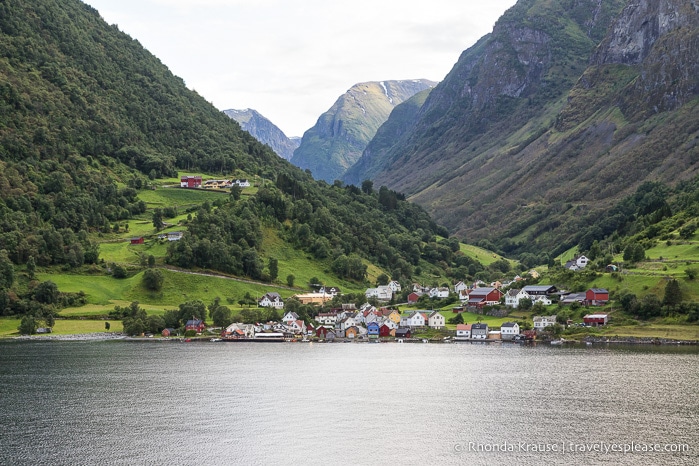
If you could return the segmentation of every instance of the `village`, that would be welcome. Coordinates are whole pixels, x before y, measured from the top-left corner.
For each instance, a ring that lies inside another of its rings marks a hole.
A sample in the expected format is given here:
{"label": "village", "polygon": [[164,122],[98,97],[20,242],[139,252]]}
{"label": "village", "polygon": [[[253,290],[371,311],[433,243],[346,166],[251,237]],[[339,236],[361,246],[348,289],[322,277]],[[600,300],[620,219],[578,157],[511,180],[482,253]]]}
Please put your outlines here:
{"label": "village", "polygon": [[[471,315],[494,315],[505,318],[525,300],[547,306],[557,303],[561,305],[604,306],[610,300],[607,289],[591,288],[583,293],[571,293],[560,290],[555,285],[528,285],[503,292],[501,289],[522,278],[517,277],[511,282],[486,284],[479,282],[468,285],[459,280],[452,288],[442,287],[427,288],[414,283],[406,305],[416,305],[423,295],[438,300],[456,294],[460,303],[449,311],[416,309],[402,311],[387,303],[392,302],[403,289],[396,280],[385,285],[366,289],[367,302],[358,307],[354,304],[343,304],[339,307],[319,312],[312,322],[306,322],[293,311],[284,312],[281,321],[251,324],[233,323],[221,331],[221,341],[367,341],[371,342],[380,341],[505,341],[520,342],[551,338],[551,328],[557,324],[595,327],[608,325],[608,313],[593,313],[585,315],[581,322],[559,322],[558,315],[533,315],[531,328],[522,328],[520,318],[504,322],[497,327],[478,321],[472,323],[458,322],[447,329],[447,324],[460,314],[467,312]],[[293,297],[303,304],[324,304],[342,293],[338,287],[323,286],[313,293],[298,294]],[[258,300],[259,307],[284,310],[284,301],[277,292],[268,292]],[[189,321],[186,328],[202,331],[203,321]]]}

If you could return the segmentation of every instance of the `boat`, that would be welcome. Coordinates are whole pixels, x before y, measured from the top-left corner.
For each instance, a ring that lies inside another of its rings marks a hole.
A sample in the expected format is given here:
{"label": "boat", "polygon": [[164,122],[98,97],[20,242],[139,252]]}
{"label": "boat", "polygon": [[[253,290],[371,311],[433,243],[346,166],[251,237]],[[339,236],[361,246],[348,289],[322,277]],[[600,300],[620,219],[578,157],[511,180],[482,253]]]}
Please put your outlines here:
{"label": "boat", "polygon": [[213,342],[220,342],[223,340],[220,338],[211,338],[210,341]]}
{"label": "boat", "polygon": [[553,340],[549,343],[552,345],[561,345],[563,344],[563,340],[561,339],[557,339],[559,340]]}

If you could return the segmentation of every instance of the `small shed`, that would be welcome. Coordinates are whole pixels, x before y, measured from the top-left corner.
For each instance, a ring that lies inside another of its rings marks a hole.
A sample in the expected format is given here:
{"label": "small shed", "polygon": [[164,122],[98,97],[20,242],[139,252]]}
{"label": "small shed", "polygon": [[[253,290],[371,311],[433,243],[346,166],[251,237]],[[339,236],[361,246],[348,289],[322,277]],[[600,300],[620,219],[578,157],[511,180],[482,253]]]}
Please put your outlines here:
{"label": "small shed", "polygon": [[135,244],[144,244],[144,237],[135,237],[130,239],[130,244],[134,245]]}
{"label": "small shed", "polygon": [[409,328],[400,328],[395,330],[395,337],[398,338],[411,338],[412,334],[411,333],[411,329]]}

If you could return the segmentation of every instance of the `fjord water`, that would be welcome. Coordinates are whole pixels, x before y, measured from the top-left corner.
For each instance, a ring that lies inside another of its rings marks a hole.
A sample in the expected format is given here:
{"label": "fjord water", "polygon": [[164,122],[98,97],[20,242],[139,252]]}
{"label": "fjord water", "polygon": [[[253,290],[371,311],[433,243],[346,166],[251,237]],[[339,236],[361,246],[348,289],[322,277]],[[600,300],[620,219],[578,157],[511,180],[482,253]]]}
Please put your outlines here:
{"label": "fjord water", "polygon": [[[558,347],[505,344],[290,344],[137,342],[114,341],[0,342],[0,464],[390,464],[699,464],[699,353],[695,347]],[[690,449],[679,452],[603,453],[594,449],[631,444],[686,444]],[[594,451],[569,451],[574,444]]]}

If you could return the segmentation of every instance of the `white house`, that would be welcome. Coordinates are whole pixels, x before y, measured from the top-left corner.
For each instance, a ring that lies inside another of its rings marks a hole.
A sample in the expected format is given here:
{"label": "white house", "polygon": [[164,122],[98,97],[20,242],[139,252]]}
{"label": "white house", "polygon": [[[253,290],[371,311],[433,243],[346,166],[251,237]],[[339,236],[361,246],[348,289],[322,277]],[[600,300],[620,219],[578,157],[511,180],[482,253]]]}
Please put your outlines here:
{"label": "white house", "polygon": [[555,324],[557,315],[552,315],[550,316],[533,316],[534,325],[534,329],[538,331],[542,330],[547,327]]}
{"label": "white house", "polygon": [[358,323],[355,318],[356,317],[345,317],[345,318],[336,323],[335,327],[343,331],[350,327],[356,327]]}
{"label": "white house", "polygon": [[470,339],[471,337],[471,324],[457,324],[456,331],[456,339]]}
{"label": "white house", "polygon": [[299,320],[292,322],[289,324],[287,324],[287,328],[291,333],[298,334],[302,334],[306,333],[306,325],[303,320]]}
{"label": "white house", "polygon": [[454,292],[458,294],[462,291],[468,290],[468,285],[467,285],[462,281],[458,281],[454,286]]}
{"label": "white house", "polygon": [[274,292],[267,292],[258,302],[259,307],[272,307],[276,309],[281,309],[284,307],[284,303],[281,297],[278,293]]}
{"label": "white house", "polygon": [[441,313],[437,311],[433,311],[428,318],[428,327],[440,329],[445,327],[445,318]]}
{"label": "white house", "polygon": [[401,292],[402,287],[398,281],[393,280],[389,282],[387,286],[391,289],[393,293],[397,293]]}
{"label": "white house", "polygon": [[520,331],[519,325],[515,322],[506,322],[501,325],[501,340],[512,340],[517,335],[519,335]]}
{"label": "white house", "polygon": [[434,298],[441,299],[447,298],[449,295],[449,289],[445,287],[440,287],[438,288],[432,288],[429,292],[429,294],[430,298]]}
{"label": "white house", "polygon": [[425,327],[426,323],[425,315],[419,311],[414,311],[410,313],[402,316],[400,323],[400,327],[408,327],[412,328],[419,327]]}
{"label": "white house", "polygon": [[242,188],[245,187],[249,187],[251,186],[250,182],[246,179],[237,179],[232,183]]}
{"label": "white house", "polygon": [[334,297],[340,294],[341,294],[341,290],[337,287],[331,286],[322,286],[319,290],[318,292],[322,294],[326,294],[331,296]]}
{"label": "white house", "polygon": [[365,293],[366,298],[374,297],[380,301],[390,301],[393,296],[393,291],[387,286],[380,286],[376,288],[368,288]]}
{"label": "white house", "polygon": [[282,320],[284,324],[289,325],[293,322],[299,320],[299,316],[294,312],[290,311],[283,316]]}
{"label": "white house", "polygon": [[315,318],[316,321],[323,325],[334,325],[337,320],[337,311],[331,311],[324,313],[319,313]]}
{"label": "white house", "polygon": [[469,301],[469,291],[467,288],[466,290],[462,290],[458,292],[459,298],[462,304]]}
{"label": "white house", "polygon": [[527,298],[531,299],[531,297],[525,290],[521,289],[510,289],[505,296],[505,305],[509,307],[517,308],[521,299]]}

